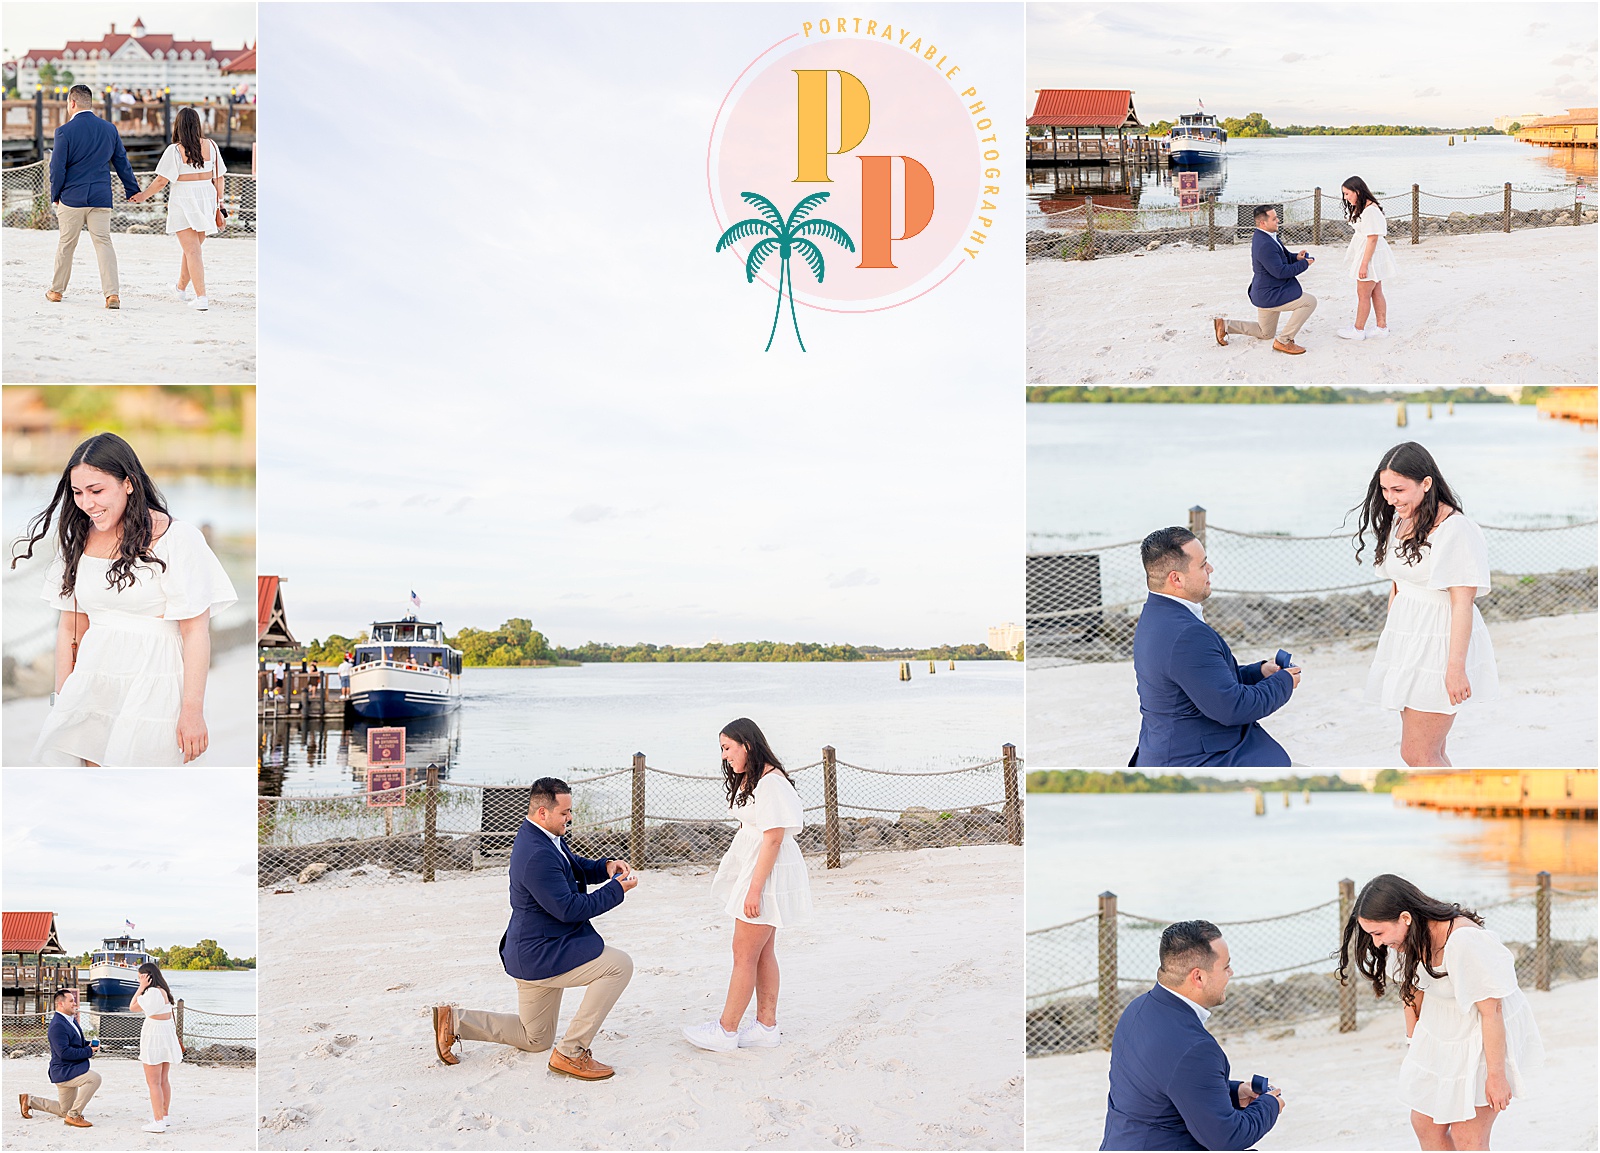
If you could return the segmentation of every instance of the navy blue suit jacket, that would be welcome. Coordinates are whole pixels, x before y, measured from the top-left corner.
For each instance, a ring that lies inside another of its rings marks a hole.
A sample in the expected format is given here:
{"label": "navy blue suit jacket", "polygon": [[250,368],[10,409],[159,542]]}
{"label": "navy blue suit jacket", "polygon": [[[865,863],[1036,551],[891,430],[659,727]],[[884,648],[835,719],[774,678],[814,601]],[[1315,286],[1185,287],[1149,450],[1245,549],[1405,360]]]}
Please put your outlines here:
{"label": "navy blue suit jacket", "polygon": [[50,164],[51,201],[71,207],[111,207],[114,201],[109,169],[114,164],[128,196],[136,195],[140,190],[119,134],[114,125],[87,110],[75,116],[56,130]]}
{"label": "navy blue suit jacket", "polygon": [[1253,234],[1252,247],[1253,276],[1248,292],[1250,301],[1259,308],[1275,308],[1299,299],[1304,292],[1296,278],[1307,270],[1309,262],[1306,258],[1296,259],[1288,252],[1277,234],[1257,228]]}
{"label": "navy blue suit jacket", "polygon": [[56,1084],[68,1081],[88,1071],[94,1050],[77,1028],[58,1012],[50,1020],[47,1031],[51,1054],[48,1072],[49,1081]]}
{"label": "navy blue suit jacket", "polygon": [[539,980],[570,971],[597,958],[605,948],[603,940],[589,921],[622,904],[625,894],[620,884],[606,883],[590,894],[586,885],[607,882],[606,861],[583,858],[559,848],[540,827],[525,819],[514,840],[509,870],[511,918],[499,949],[507,974],[522,980]]}
{"label": "navy blue suit jacket", "polygon": [[1239,665],[1220,634],[1181,604],[1152,592],[1139,618],[1134,639],[1134,664],[1142,719],[1138,746],[1131,766],[1208,766],[1289,767],[1288,753],[1257,723],[1287,702],[1294,688],[1292,676],[1284,669],[1263,680],[1259,663]]}
{"label": "navy blue suit jacket", "polygon": [[1229,1064],[1223,1051],[1188,1003],[1159,984],[1132,1001],[1119,1020],[1114,1033],[1109,1072],[1110,1087],[1102,1150],[1247,1150],[1269,1131],[1279,1117],[1279,1100],[1264,1094],[1242,1109],[1238,1105],[1238,1081],[1229,1079]]}

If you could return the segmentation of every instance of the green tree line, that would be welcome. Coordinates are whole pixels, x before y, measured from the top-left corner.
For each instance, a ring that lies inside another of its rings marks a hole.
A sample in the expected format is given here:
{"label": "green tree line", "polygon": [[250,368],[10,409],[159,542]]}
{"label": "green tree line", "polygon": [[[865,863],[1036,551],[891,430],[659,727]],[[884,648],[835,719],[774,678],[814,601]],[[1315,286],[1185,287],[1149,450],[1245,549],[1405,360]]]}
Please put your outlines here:
{"label": "green tree line", "polygon": [[[1040,386],[1029,386],[1026,393],[1029,403],[1167,403],[1242,404],[1376,404],[1400,400],[1419,403],[1511,403],[1510,398],[1481,387],[1437,387],[1421,391],[1377,390],[1323,386],[1254,386],[1240,385],[1120,387],[1098,386]],[[1522,392],[1522,403],[1531,403],[1529,387]]]}
{"label": "green tree line", "polygon": [[[203,939],[193,946],[176,945],[166,948],[150,946],[147,950],[154,961],[164,970],[247,970],[256,968],[256,958],[232,958],[214,939]],[[82,956],[82,964],[87,965],[91,963],[91,951],[85,951]]]}
{"label": "green tree line", "polygon": [[1270,779],[1236,779],[1174,773],[1151,775],[1135,771],[1038,770],[1027,773],[1026,788],[1028,793],[1198,793],[1239,792],[1252,787],[1263,791],[1364,792],[1363,786],[1343,780],[1338,774],[1294,775]]}
{"label": "green tree line", "polygon": [[[1375,124],[1340,126],[1318,125],[1311,126],[1299,125],[1276,127],[1260,112],[1252,112],[1243,117],[1228,117],[1219,119],[1218,123],[1232,138],[1246,138],[1321,135],[1386,136],[1469,135],[1505,135],[1491,126],[1472,126],[1460,128],[1388,124]],[[1161,120],[1146,127],[1150,137],[1165,137],[1177,121]]]}

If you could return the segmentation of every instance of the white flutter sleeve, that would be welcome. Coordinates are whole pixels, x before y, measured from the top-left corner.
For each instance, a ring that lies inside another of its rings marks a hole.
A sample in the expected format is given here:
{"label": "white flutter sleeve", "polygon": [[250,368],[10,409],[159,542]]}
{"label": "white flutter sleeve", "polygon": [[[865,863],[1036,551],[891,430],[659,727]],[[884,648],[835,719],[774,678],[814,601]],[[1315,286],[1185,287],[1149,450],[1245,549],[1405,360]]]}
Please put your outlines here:
{"label": "white flutter sleeve", "polygon": [[178,154],[179,146],[176,142],[166,148],[156,166],[156,175],[160,176],[171,182],[176,182],[180,173]]}
{"label": "white flutter sleeve", "polygon": [[165,618],[171,620],[187,620],[209,610],[213,616],[235,603],[238,598],[223,566],[209,547],[199,529],[187,522],[173,521],[161,540],[167,545],[164,556],[168,566],[160,577],[160,586],[166,599]]}
{"label": "white flutter sleeve", "polygon": [[759,782],[754,796],[756,825],[763,831],[782,828],[797,835],[803,826],[803,808],[797,793],[792,784],[781,772],[771,772]]}
{"label": "white flutter sleeve", "polygon": [[1387,231],[1387,221],[1381,209],[1375,204],[1369,204],[1363,211],[1358,219],[1357,224],[1361,234],[1365,236],[1384,236]]}
{"label": "white flutter sleeve", "polygon": [[1489,930],[1464,928],[1452,933],[1446,943],[1445,964],[1458,1006],[1463,1012],[1470,1012],[1477,1002],[1491,998],[1505,999],[1518,992],[1514,961],[1510,952]]}
{"label": "white flutter sleeve", "polygon": [[1486,540],[1480,527],[1457,512],[1436,528],[1429,542],[1432,564],[1428,581],[1429,587],[1438,590],[1462,586],[1476,586],[1475,598],[1489,593],[1490,572]]}
{"label": "white flutter sleeve", "polygon": [[59,553],[47,568],[41,592],[41,598],[53,608],[70,613],[74,608],[74,598],[70,596],[62,597],[60,591],[65,569],[64,562]]}

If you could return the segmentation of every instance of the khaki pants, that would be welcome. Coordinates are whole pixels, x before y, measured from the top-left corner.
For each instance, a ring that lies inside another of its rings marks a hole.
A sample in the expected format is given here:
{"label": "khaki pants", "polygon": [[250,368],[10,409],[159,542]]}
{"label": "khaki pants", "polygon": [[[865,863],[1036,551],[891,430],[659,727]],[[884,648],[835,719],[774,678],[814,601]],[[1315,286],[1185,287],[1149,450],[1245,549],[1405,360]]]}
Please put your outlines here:
{"label": "khaki pants", "polygon": [[1276,335],[1280,314],[1288,313],[1288,321],[1281,335],[1276,338],[1283,341],[1291,341],[1316,309],[1317,299],[1309,293],[1303,293],[1298,299],[1276,308],[1258,308],[1258,322],[1227,320],[1225,329],[1227,333],[1248,335],[1260,339],[1273,339]]}
{"label": "khaki pants", "polygon": [[541,1052],[550,1048],[554,1039],[563,990],[587,985],[586,993],[564,1037],[555,1047],[568,1057],[577,1057],[579,1049],[589,1049],[604,1020],[631,979],[634,964],[627,954],[608,945],[597,959],[562,974],[535,981],[518,980],[518,1014],[458,1009],[455,1013],[455,1035],[464,1040],[486,1041],[515,1047],[528,1052]]}
{"label": "khaki pants", "polygon": [[58,1116],[70,1116],[82,1118],[84,1110],[102,1083],[102,1076],[97,1072],[90,1070],[74,1078],[57,1084],[58,1100],[54,1101],[29,1094],[28,1101],[30,1110],[40,1110]]}
{"label": "khaki pants", "polygon": [[97,257],[102,292],[104,296],[120,295],[118,267],[110,232],[111,208],[78,208],[57,204],[56,208],[59,224],[59,237],[51,288],[53,292],[64,293],[71,277],[73,257],[82,231],[88,230]]}

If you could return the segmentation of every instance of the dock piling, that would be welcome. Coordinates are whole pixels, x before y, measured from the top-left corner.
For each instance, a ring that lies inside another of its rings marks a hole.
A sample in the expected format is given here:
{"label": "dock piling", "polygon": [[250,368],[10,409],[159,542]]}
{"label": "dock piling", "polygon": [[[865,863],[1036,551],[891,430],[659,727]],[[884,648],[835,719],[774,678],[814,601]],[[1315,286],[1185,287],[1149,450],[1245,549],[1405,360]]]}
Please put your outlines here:
{"label": "dock piling", "polygon": [[1266,815],[1266,809],[1264,797],[1264,793],[1258,789],[1255,792],[1255,800],[1254,807],[1255,815],[1259,817]]}

